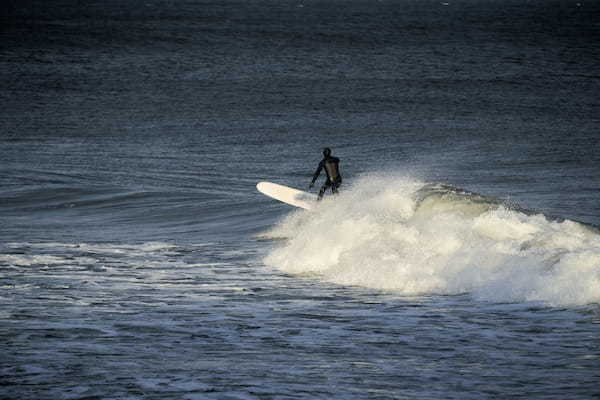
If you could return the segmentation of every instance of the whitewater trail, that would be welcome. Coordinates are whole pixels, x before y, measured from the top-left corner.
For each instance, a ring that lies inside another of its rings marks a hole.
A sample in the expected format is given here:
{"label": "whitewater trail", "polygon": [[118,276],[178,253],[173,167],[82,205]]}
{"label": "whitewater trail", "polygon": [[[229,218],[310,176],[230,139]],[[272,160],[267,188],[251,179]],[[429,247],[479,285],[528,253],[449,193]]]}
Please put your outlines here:
{"label": "whitewater trail", "polygon": [[335,198],[326,199],[312,212],[298,211],[289,215],[267,233],[268,237],[285,239],[265,257],[265,264],[291,274],[309,274],[334,283],[393,291],[403,295],[471,293],[476,299],[499,302],[539,301],[551,305],[579,305],[600,302],[600,236],[595,229],[571,220],[559,221],[505,204],[500,201],[444,185],[427,184],[410,178],[394,176],[364,176]]}

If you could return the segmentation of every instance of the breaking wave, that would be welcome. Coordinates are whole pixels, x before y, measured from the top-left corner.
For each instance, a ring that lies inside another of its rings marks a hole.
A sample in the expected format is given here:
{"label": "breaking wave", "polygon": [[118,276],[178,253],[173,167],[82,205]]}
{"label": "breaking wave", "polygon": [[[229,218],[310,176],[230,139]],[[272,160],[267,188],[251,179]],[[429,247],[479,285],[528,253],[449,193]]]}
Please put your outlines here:
{"label": "breaking wave", "polygon": [[579,305],[600,302],[600,234],[596,229],[574,221],[553,219],[486,197],[441,184],[426,184],[409,178],[368,176],[362,178],[334,199],[326,199],[312,212],[298,211],[287,216],[265,236],[286,239],[265,257],[265,264],[291,274],[314,275],[331,282],[392,291],[406,295],[471,293],[476,299],[499,302],[539,301],[551,305]]}

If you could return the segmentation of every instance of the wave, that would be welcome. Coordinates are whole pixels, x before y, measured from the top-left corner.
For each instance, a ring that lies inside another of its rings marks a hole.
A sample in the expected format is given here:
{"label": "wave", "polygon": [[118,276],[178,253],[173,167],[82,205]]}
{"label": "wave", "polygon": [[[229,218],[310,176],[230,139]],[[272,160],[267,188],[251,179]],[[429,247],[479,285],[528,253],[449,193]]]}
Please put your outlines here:
{"label": "wave", "polygon": [[299,211],[289,215],[267,233],[267,237],[285,239],[264,258],[265,264],[288,273],[315,275],[330,282],[393,291],[403,295],[446,294],[471,293],[476,299],[498,302],[538,301],[551,305],[579,305],[600,302],[600,235],[598,229],[573,221],[553,218],[487,197],[442,184],[428,184],[405,177],[365,176],[337,197],[324,200],[314,212]]}
{"label": "wave", "polygon": [[0,199],[4,208],[31,212],[55,209],[78,207],[115,207],[126,203],[130,203],[147,195],[146,193],[124,192],[109,188],[89,187],[67,186],[37,186],[30,188],[22,188],[18,190],[4,191],[0,194]]}

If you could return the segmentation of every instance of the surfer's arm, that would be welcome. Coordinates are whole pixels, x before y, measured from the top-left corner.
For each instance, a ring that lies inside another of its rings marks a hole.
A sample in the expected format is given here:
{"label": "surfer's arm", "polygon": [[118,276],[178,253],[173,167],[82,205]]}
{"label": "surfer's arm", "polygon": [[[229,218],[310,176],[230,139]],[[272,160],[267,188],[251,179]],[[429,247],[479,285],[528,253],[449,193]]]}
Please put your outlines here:
{"label": "surfer's arm", "polygon": [[317,169],[313,175],[312,181],[311,182],[309,186],[309,188],[312,188],[315,182],[319,176],[323,168],[323,162],[320,162]]}

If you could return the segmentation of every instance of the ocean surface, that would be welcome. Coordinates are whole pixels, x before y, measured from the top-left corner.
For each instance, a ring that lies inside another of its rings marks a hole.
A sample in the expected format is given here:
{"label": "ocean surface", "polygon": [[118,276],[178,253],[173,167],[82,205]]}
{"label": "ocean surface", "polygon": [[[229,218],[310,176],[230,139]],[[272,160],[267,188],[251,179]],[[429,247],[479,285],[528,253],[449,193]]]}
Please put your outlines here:
{"label": "ocean surface", "polygon": [[[600,399],[600,0],[287,0],[273,1],[131,0],[41,1],[5,1],[0,19],[0,399]],[[328,196],[312,211],[299,210],[258,193],[254,185],[263,180],[306,190],[326,145],[340,158],[344,181],[339,196]]]}

